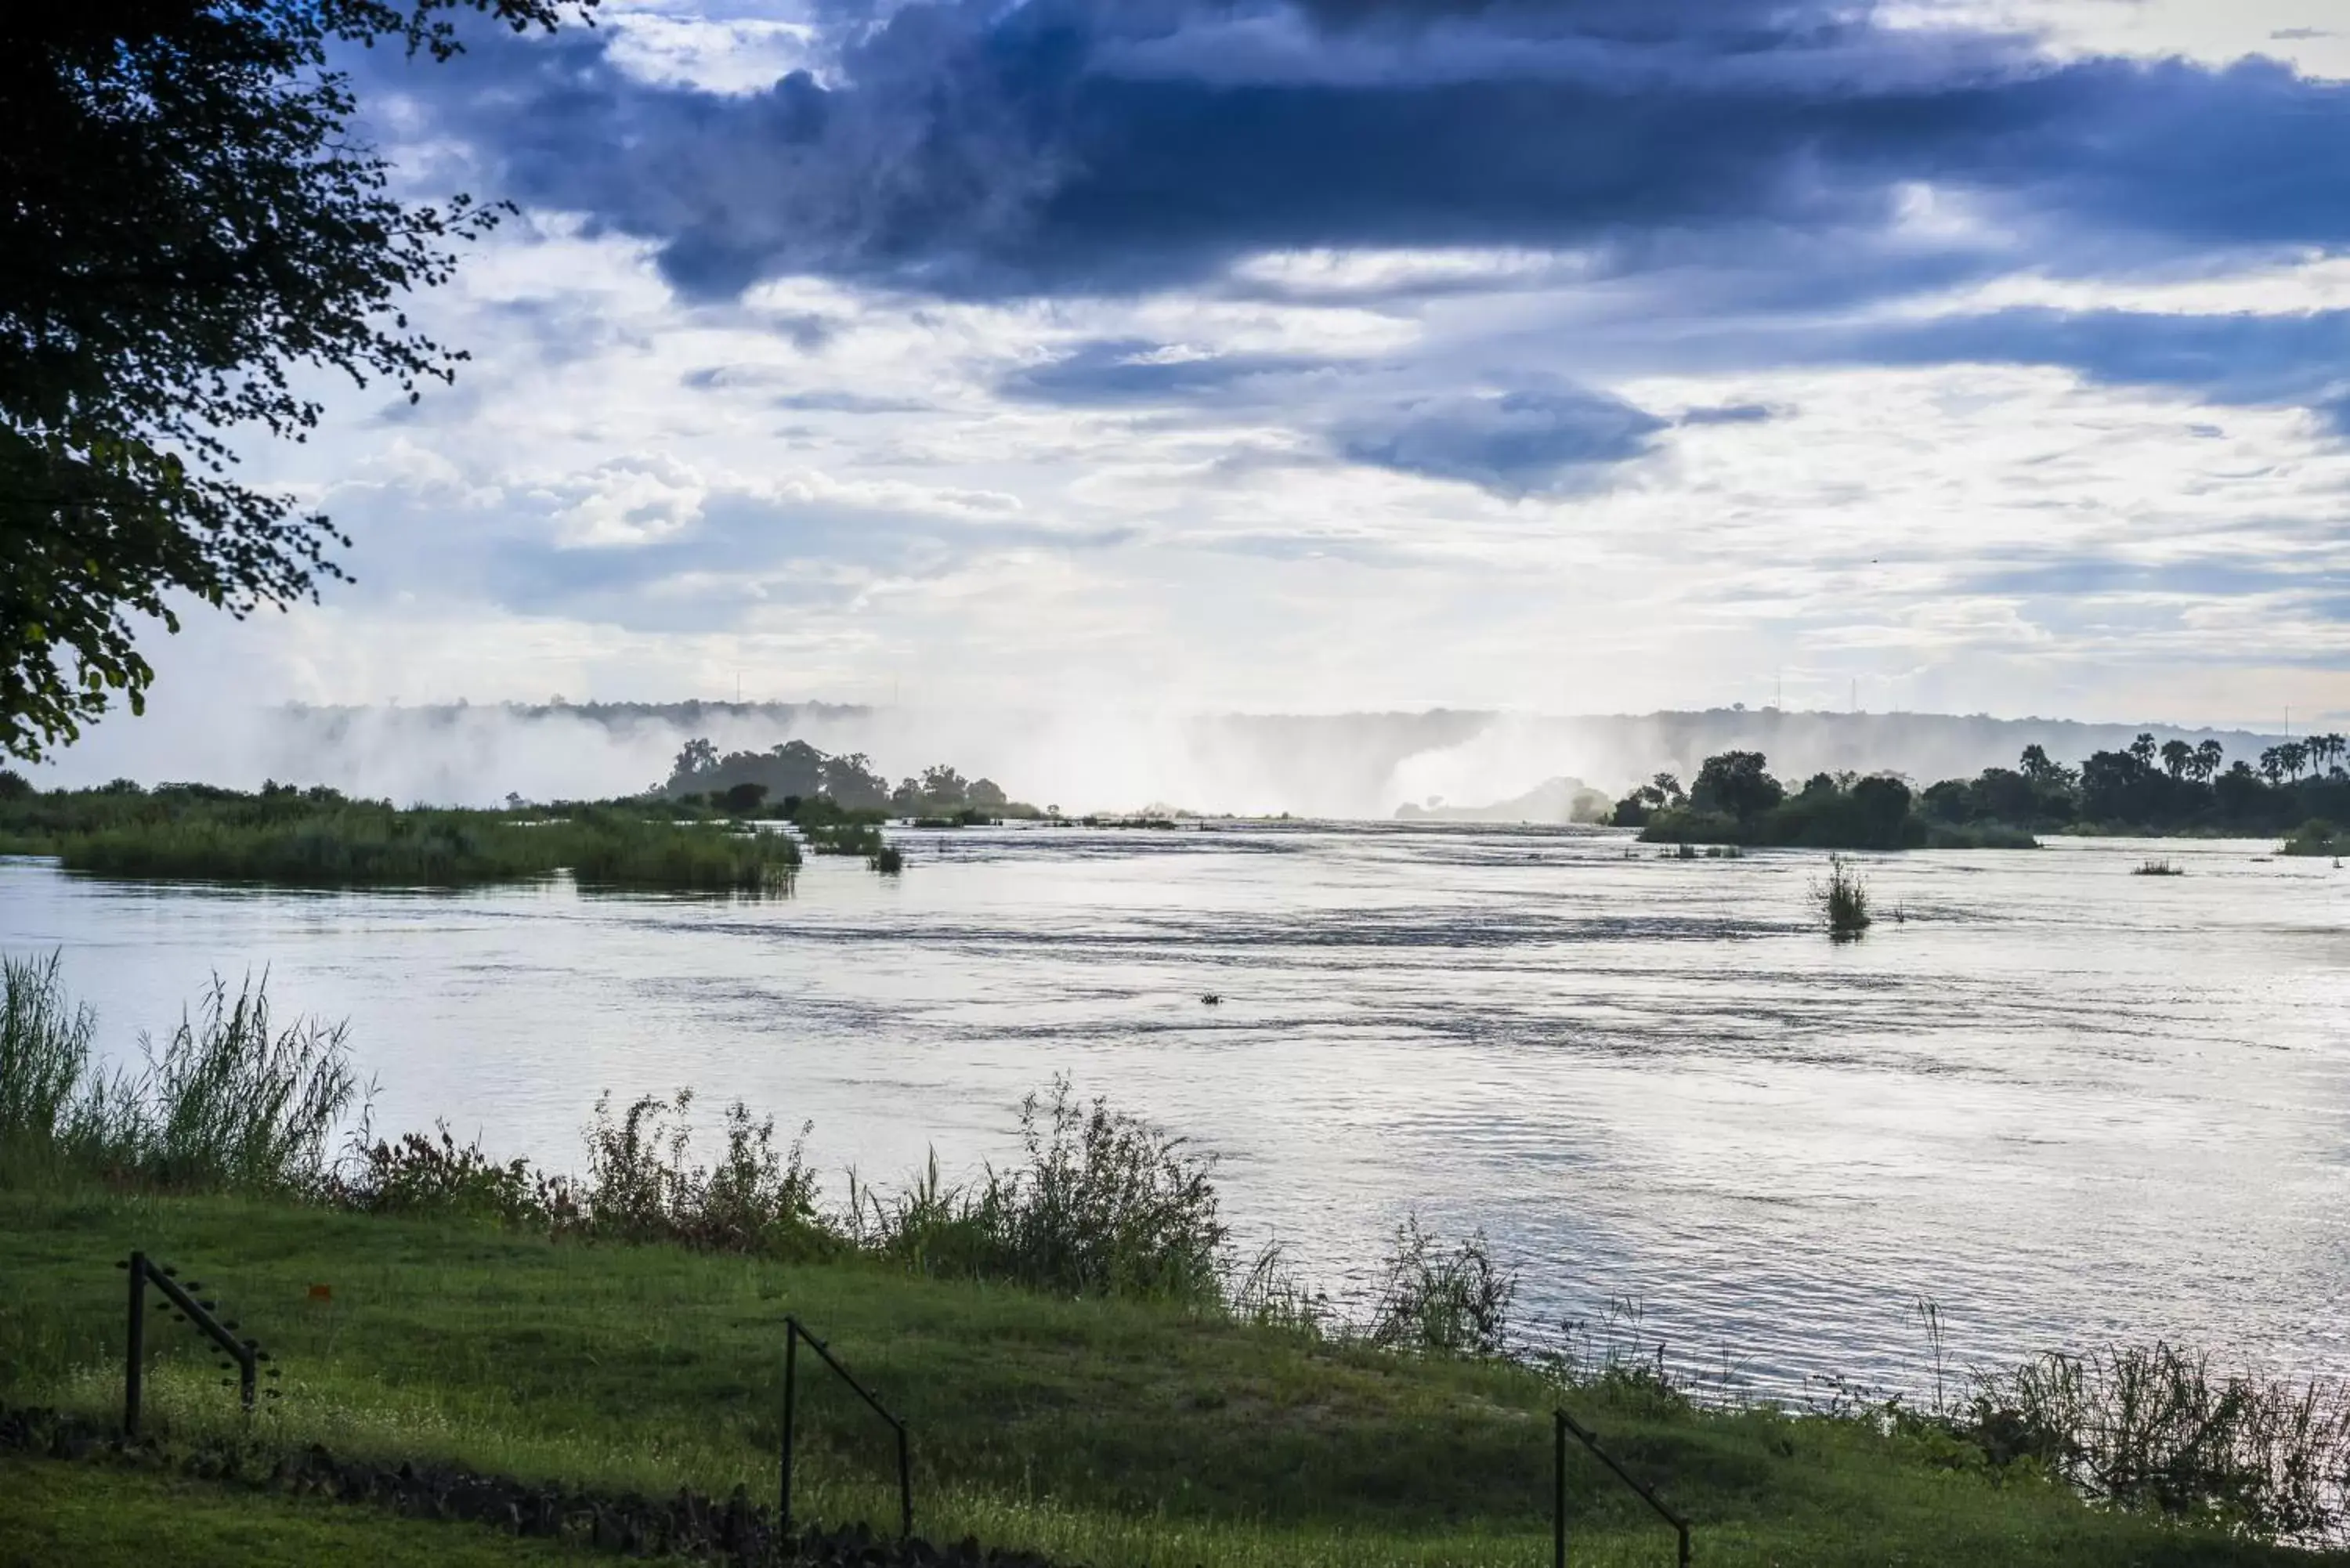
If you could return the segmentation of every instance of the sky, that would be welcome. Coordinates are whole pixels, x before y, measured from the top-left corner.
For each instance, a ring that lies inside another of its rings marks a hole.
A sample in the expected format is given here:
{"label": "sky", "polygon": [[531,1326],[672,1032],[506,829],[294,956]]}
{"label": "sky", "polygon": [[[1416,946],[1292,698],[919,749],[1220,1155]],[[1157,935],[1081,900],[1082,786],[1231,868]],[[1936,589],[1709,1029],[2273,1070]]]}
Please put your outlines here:
{"label": "sky", "polygon": [[2065,0],[1877,5],[1793,0],[606,0],[595,27],[518,39],[484,32],[453,64],[354,57],[369,131],[418,200],[465,190],[520,209],[414,316],[472,359],[421,403],[321,381],[326,424],[300,449],[244,442],[246,474],[319,504],[355,540],[324,606],[238,623],[202,615],[158,654],[157,709],[186,718],[221,702],[750,699],[1258,711],[1488,708],[1562,713],[1758,704],[2229,722],[2350,714],[2350,20],[2333,0]]}

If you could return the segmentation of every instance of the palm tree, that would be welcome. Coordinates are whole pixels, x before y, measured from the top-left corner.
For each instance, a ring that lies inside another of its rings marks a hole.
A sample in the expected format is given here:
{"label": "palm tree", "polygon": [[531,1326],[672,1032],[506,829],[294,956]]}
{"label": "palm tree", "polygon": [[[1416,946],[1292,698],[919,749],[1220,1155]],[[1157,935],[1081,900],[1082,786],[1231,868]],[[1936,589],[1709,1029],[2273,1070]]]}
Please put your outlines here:
{"label": "palm tree", "polygon": [[2307,746],[2303,741],[2286,741],[2277,748],[2281,763],[2291,777],[2297,782],[2307,763]]}
{"label": "palm tree", "polygon": [[2345,740],[2340,733],[2329,732],[2323,735],[2311,737],[2309,741],[2314,767],[2323,766],[2333,772],[2339,772],[2339,763],[2345,751]]}
{"label": "palm tree", "polygon": [[2141,732],[2133,741],[2127,748],[2129,754],[2136,758],[2142,768],[2152,768],[2157,753],[2156,743],[2152,733]]}
{"label": "palm tree", "polygon": [[2161,745],[2160,757],[2166,772],[2175,780],[2184,777],[2194,758],[2194,749],[2182,740],[2174,738]]}
{"label": "palm tree", "polygon": [[2215,740],[2207,739],[2197,746],[2195,754],[2199,781],[2208,782],[2219,774],[2223,759],[2223,747]]}
{"label": "palm tree", "polygon": [[2263,749],[2260,755],[2257,772],[2272,786],[2280,783],[2283,767],[2279,747],[2272,746]]}

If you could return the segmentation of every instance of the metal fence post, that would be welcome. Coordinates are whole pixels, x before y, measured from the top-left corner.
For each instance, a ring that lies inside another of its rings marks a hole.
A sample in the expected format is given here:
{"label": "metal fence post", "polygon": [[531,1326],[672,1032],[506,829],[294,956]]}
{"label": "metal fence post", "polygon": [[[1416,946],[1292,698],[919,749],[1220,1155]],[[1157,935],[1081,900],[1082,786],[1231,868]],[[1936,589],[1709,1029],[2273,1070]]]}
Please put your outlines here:
{"label": "metal fence post", "polygon": [[1567,1432],[1565,1415],[1555,1411],[1554,1430],[1555,1466],[1554,1518],[1554,1568],[1566,1568],[1567,1544],[1566,1518],[1567,1484]]}
{"label": "metal fence post", "polygon": [[796,1345],[802,1340],[895,1433],[899,1482],[901,1534],[910,1540],[913,1526],[909,1434],[902,1420],[892,1413],[831,1354],[824,1342],[809,1333],[795,1315],[785,1315],[786,1345],[785,1404],[782,1445],[779,1516],[784,1532],[790,1529],[795,1416]]}
{"label": "metal fence post", "polygon": [[1662,1501],[1652,1489],[1637,1479],[1599,1444],[1596,1435],[1575,1420],[1560,1407],[1555,1409],[1555,1562],[1563,1568],[1565,1558],[1565,1438],[1570,1433],[1636,1494],[1677,1534],[1677,1560],[1681,1568],[1690,1568],[1691,1549],[1690,1521]]}
{"label": "metal fence post", "polygon": [[787,1315],[784,1401],[780,1468],[779,1534],[788,1539],[792,1527],[792,1495],[795,1429],[796,1343],[801,1330],[795,1318]]}
{"label": "metal fence post", "polygon": [[907,1432],[901,1424],[896,1429],[900,1486],[901,1515],[901,1538],[910,1539],[913,1532],[913,1515],[910,1487],[910,1469]]}
{"label": "metal fence post", "polygon": [[142,1389],[144,1346],[145,1287],[148,1265],[143,1252],[134,1251],[129,1259],[128,1313],[123,1429],[126,1438],[136,1438],[139,1431]]}

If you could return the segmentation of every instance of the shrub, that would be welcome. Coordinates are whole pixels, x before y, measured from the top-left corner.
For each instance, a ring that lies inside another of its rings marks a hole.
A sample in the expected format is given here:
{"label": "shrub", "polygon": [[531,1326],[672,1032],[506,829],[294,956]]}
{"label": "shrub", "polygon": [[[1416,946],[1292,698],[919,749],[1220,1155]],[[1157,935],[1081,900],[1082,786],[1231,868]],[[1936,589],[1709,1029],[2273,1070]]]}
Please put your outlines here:
{"label": "shrub", "polygon": [[1334,1315],[1326,1293],[1313,1290],[1292,1264],[1282,1243],[1273,1240],[1261,1248],[1246,1267],[1236,1270],[1224,1289],[1227,1310],[1237,1321],[1262,1328],[1283,1330],[1317,1338]]}
{"label": "shrub", "polygon": [[916,1187],[889,1202],[860,1188],[852,1193],[852,1238],[869,1248],[929,1272],[993,1279],[1071,1296],[1134,1296],[1203,1304],[1222,1303],[1225,1293],[1220,1251],[1226,1236],[1207,1161],[1191,1157],[1186,1143],[1097,1099],[1076,1100],[1066,1077],[1055,1077],[1049,1102],[1031,1094],[1022,1104],[1020,1116],[1026,1162],[1008,1171],[989,1168],[974,1188],[948,1188],[940,1182],[935,1159]]}
{"label": "shrub", "polygon": [[775,1147],[775,1119],[755,1120],[742,1101],[725,1109],[726,1156],[712,1169],[688,1164],[693,1091],[685,1089],[671,1101],[643,1096],[615,1119],[608,1092],[598,1098],[588,1134],[589,1176],[584,1185],[555,1184],[555,1190],[577,1217],[569,1222],[591,1235],[623,1241],[666,1241],[705,1249],[798,1255],[823,1253],[832,1239],[816,1212],[817,1184],[803,1156],[806,1130],[781,1154]]}
{"label": "shrub", "polygon": [[338,1205],[378,1213],[454,1215],[515,1223],[534,1222],[558,1225],[577,1218],[568,1192],[519,1158],[502,1165],[486,1158],[477,1142],[459,1147],[444,1122],[436,1123],[437,1137],[412,1131],[395,1141],[368,1144],[363,1135],[355,1139],[344,1170],[334,1176],[328,1196]]}
{"label": "shrub", "polygon": [[2350,852],[2350,836],[2342,835],[2330,821],[2321,818],[2313,818],[2303,823],[2280,847],[2280,853],[2290,856],[2327,857]]}
{"label": "shrub", "polygon": [[1866,882],[1841,854],[1830,856],[1828,880],[1813,883],[1811,895],[1822,911],[1833,940],[1855,940],[1872,924]]}

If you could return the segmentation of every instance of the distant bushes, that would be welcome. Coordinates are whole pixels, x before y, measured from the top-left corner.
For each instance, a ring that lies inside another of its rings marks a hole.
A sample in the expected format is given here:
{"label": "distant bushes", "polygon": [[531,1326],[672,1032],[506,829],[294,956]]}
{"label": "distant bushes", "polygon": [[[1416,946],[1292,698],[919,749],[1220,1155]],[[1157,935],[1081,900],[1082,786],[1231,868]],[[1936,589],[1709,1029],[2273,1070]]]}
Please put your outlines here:
{"label": "distant bushes", "polygon": [[[2076,767],[2055,763],[2040,745],[2026,746],[2014,768],[1988,768],[1975,778],[1940,780],[1918,793],[1893,776],[1816,774],[1794,794],[1769,774],[1760,752],[1732,751],[1708,757],[1687,792],[1671,773],[1659,773],[1622,797],[1610,818],[1615,826],[1642,828],[1645,841],[1745,844],[1860,849],[2032,847],[2034,831],[2271,833],[2301,820],[2350,817],[2350,775],[2342,738],[2325,734],[2265,748],[2255,763],[2241,759],[2228,765],[2218,742],[2161,743],[2146,732],[2123,750],[2094,753]],[[2338,855],[2340,840],[2330,832],[2313,840],[2296,833],[2297,854]]]}
{"label": "distant bushes", "polygon": [[2030,835],[1992,826],[1963,826],[1930,822],[1917,810],[1917,799],[1905,783],[1890,776],[1816,774],[1793,794],[1770,773],[1760,752],[1731,752],[1707,758],[1694,784],[1685,794],[1672,774],[1661,774],[1620,802],[1613,820],[1619,826],[1641,826],[1643,842],[1888,850],[1925,847],[2035,847]]}
{"label": "distant bushes", "polygon": [[267,786],[256,795],[181,784],[147,792],[126,784],[98,791],[35,794],[0,803],[0,841],[13,848],[54,853],[68,868],[122,877],[263,881],[292,885],[451,887],[532,879],[567,870],[584,886],[753,891],[780,885],[799,864],[799,847],[788,835],[737,830],[720,821],[681,818],[675,808],[627,803],[498,811],[397,809],[386,803],[349,799],[331,791]]}
{"label": "distant bushes", "polygon": [[2313,818],[2303,823],[2280,847],[2280,853],[2289,856],[2338,857],[2350,850],[2350,836],[2335,828],[2332,823],[2321,818]]}
{"label": "distant bushes", "polygon": [[821,802],[843,812],[970,822],[1040,815],[1034,806],[1010,800],[1003,787],[985,778],[967,780],[952,766],[938,763],[892,787],[863,753],[828,754],[803,741],[785,741],[763,753],[743,751],[721,754],[708,739],[695,739],[681,748],[660,792],[672,797]]}

